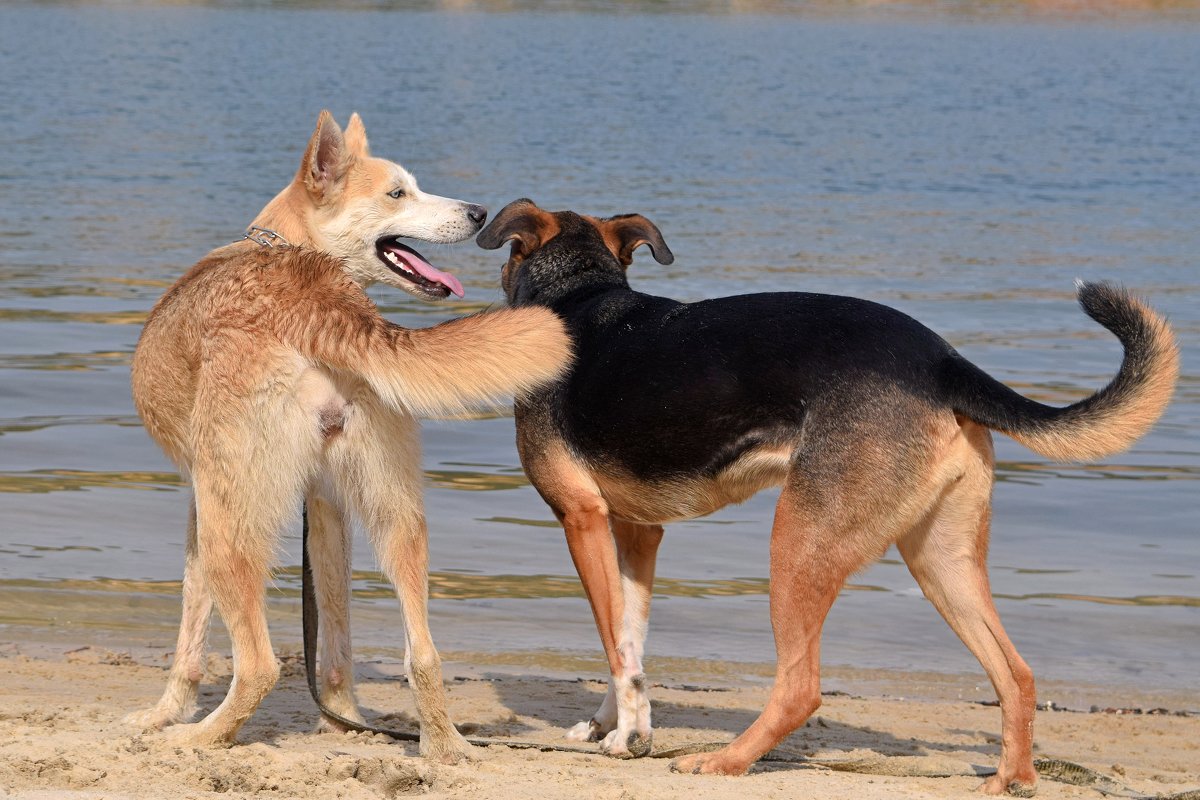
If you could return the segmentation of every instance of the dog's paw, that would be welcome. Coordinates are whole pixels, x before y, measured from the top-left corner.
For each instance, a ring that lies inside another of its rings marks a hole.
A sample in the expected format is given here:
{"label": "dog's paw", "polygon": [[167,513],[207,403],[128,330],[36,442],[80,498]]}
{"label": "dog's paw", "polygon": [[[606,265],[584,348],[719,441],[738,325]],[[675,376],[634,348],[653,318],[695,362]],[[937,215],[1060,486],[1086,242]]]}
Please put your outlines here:
{"label": "dog's paw", "polygon": [[144,732],[158,731],[168,726],[187,721],[195,713],[194,711],[162,709],[158,706],[132,712],[124,716],[121,721],[123,724],[135,727]]}
{"label": "dog's paw", "polygon": [[997,774],[992,776],[979,786],[977,791],[984,794],[993,795],[1007,794],[1014,797],[1025,798],[1035,797],[1036,792],[1036,779],[1029,780],[1009,779]]}
{"label": "dog's paw", "polygon": [[699,753],[681,757],[672,761],[669,766],[672,772],[687,774],[705,774],[738,776],[745,774],[750,765],[730,758],[727,753],[725,748],[711,753]]}
{"label": "dog's paw", "polygon": [[652,748],[652,732],[640,733],[636,731],[623,732],[618,729],[611,732],[601,741],[600,750],[604,754],[614,758],[625,759],[641,758],[648,755]]}
{"label": "dog's paw", "polygon": [[[345,734],[355,729],[335,720],[329,719],[322,714],[314,730],[318,733],[330,733]],[[340,716],[360,726],[366,726],[366,721],[359,711],[356,705],[344,705],[340,708],[327,704],[328,708]]]}
{"label": "dog's paw", "polygon": [[229,747],[235,742],[236,731],[226,730],[202,721],[203,722],[176,725],[162,732],[162,740],[167,744],[178,747]]}
{"label": "dog's paw", "polygon": [[578,723],[567,731],[565,735],[566,739],[571,741],[588,742],[598,742],[604,739],[609,731],[604,730],[600,724],[594,718],[587,721],[583,721]]}
{"label": "dog's paw", "polygon": [[451,765],[478,760],[479,749],[469,743],[455,730],[452,735],[432,736],[423,731],[421,737],[419,748],[421,756],[431,761],[444,764]]}

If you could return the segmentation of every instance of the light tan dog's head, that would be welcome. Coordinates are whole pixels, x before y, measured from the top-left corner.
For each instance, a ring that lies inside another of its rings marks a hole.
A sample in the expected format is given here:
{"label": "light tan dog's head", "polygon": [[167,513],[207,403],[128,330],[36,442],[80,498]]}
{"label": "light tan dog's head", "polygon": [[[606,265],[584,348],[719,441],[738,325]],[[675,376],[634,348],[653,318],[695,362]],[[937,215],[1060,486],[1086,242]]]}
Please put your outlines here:
{"label": "light tan dog's head", "polygon": [[312,246],[342,259],[351,278],[365,286],[375,282],[383,282],[426,300],[442,299],[452,293],[463,296],[462,284],[452,275],[437,269],[413,249],[399,240],[403,238],[436,243],[454,243],[472,236],[483,226],[487,213],[485,207],[421,192],[414,177],[397,163],[371,156],[363,123],[357,114],[353,114],[344,133],[328,111],[322,111],[294,180],[260,214],[253,224],[276,231],[293,244]]}

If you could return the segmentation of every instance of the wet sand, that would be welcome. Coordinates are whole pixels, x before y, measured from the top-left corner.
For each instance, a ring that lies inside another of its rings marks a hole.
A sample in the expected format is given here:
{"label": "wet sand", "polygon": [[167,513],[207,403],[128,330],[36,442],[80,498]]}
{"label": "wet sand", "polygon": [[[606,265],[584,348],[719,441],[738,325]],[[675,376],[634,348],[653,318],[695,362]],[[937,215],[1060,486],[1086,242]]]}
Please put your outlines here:
{"label": "wet sand", "polygon": [[[978,692],[977,677],[846,669],[827,670],[826,686],[847,687],[827,695],[814,718],[780,747],[816,760],[866,762],[866,774],[798,764],[759,764],[743,779],[672,774],[665,760],[617,761],[596,755],[523,751],[497,747],[478,750],[476,762],[448,767],[417,758],[416,746],[375,735],[315,733],[316,716],[295,651],[283,652],[283,678],[231,748],[178,748],[121,724],[122,714],[154,702],[163,686],[169,654],[162,651],[115,652],[100,647],[26,643],[0,649],[0,787],[5,797],[36,798],[384,798],[412,794],[469,798],[688,798],[814,796],[829,798],[956,797],[973,790],[998,758],[1000,710],[971,699]],[[1043,710],[1037,717],[1036,756],[1074,761],[1150,795],[1168,795],[1200,787],[1200,716],[1181,707],[1145,714],[1163,702],[1188,703],[1189,695],[1162,696],[1123,691],[1112,694],[1113,707],[1139,707],[1142,713]],[[564,727],[591,715],[603,695],[603,683],[575,678],[553,654],[448,654],[445,669],[452,717],[469,735],[558,743]],[[658,663],[672,681],[653,687],[657,748],[730,739],[754,718],[769,692],[762,670],[735,663]],[[382,659],[358,664],[359,696],[369,718],[394,729],[415,730],[412,703],[398,662]],[[201,699],[202,709],[214,708],[229,684],[230,659],[212,655]],[[1041,780],[1039,798],[1101,797],[1094,789]],[[1050,697],[1056,688],[1043,686],[1041,697]],[[947,775],[943,777],[911,777],[912,773]]]}

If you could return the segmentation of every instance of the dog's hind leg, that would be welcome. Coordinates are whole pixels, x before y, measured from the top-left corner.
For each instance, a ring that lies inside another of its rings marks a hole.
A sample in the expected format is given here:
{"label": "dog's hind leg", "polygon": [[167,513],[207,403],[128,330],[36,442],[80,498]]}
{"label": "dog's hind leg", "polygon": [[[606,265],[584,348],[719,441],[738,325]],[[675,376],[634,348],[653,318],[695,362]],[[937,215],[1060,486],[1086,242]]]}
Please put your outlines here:
{"label": "dog's hind leg", "polygon": [[1032,759],[1033,727],[1036,699],[1033,674],[1006,634],[993,603],[986,566],[990,519],[990,498],[992,482],[992,452],[989,432],[973,423],[965,423],[964,430],[973,452],[964,475],[946,494],[924,525],[915,528],[898,542],[900,552],[926,596],[985,669],[999,699],[1002,717],[1002,746],[997,772],[980,787],[985,793],[1033,796],[1037,778]]}
{"label": "dog's hind leg", "polygon": [[[617,645],[622,661],[636,674],[644,674],[642,662],[649,617],[657,552],[663,536],[663,527],[656,525],[646,525],[612,519],[611,526],[617,552],[624,608],[620,634]],[[618,711],[617,680],[610,679],[608,690],[600,707],[590,720],[579,723],[568,731],[566,738],[578,741],[603,741],[613,734],[610,748],[620,742],[629,741],[631,734],[636,741],[651,742],[651,709],[644,681],[629,684],[621,701],[626,706],[625,721],[631,727],[627,730],[618,729],[619,715]]]}
{"label": "dog's hind leg", "polygon": [[[363,722],[354,693],[353,670],[349,612],[351,593],[351,529],[342,510],[315,490],[306,495],[309,530],[308,540],[319,616],[320,649],[319,660],[321,675],[320,689],[322,701],[330,710],[353,721]],[[342,731],[341,725],[322,718],[320,729]]]}
{"label": "dog's hind leg", "polygon": [[842,537],[847,534],[837,521],[812,508],[793,486],[785,486],[777,505],[770,546],[770,610],[778,660],[775,682],[765,709],[751,726],[726,747],[715,752],[682,757],[670,765],[676,772],[739,775],[806,720],[820,706],[820,639],[823,623],[846,578],[867,559],[865,555],[843,548]]}
{"label": "dog's hind leg", "polygon": [[205,585],[198,557],[196,510],[194,501],[189,501],[189,512],[185,548],[185,564],[182,585],[182,611],[173,664],[169,672],[166,690],[155,707],[128,714],[124,721],[147,730],[155,730],[176,723],[189,721],[197,711],[196,703],[199,684],[203,677],[205,648],[212,607],[212,599]]}
{"label": "dog's hind leg", "polygon": [[[194,415],[192,439],[196,444],[191,466],[197,516],[198,555],[204,582],[229,633],[233,652],[233,679],[223,702],[199,723],[176,726],[168,732],[169,741],[189,745],[230,743],[277,681],[280,668],[271,647],[266,620],[266,579],[282,527],[296,517],[304,490],[313,475],[321,443],[317,431],[287,392],[266,390],[241,396],[230,391],[218,373],[202,382],[197,394],[197,407],[221,411]],[[275,388],[280,383],[263,381],[263,385]]]}
{"label": "dog's hind leg", "polygon": [[841,396],[842,407],[856,410],[852,417],[822,408],[815,411],[778,501],[770,545],[770,612],[778,659],[775,682],[766,707],[752,725],[722,750],[681,758],[671,766],[681,772],[740,775],[805,721],[820,705],[820,637],[825,618],[849,575],[885,552],[888,546],[925,516],[936,501],[938,489],[947,484],[946,452],[958,429],[949,415],[933,416],[922,406],[907,407],[889,398],[863,399]]}
{"label": "dog's hind leg", "polygon": [[452,764],[470,756],[472,748],[452,725],[448,712],[440,658],[433,642],[428,623],[428,537],[422,502],[423,474],[420,463],[419,427],[415,419],[395,413],[373,397],[360,396],[355,399],[353,416],[328,451],[328,462],[340,495],[350,502],[365,526],[382,569],[394,586],[402,607],[406,639],[406,664],[421,725],[420,753],[426,758]]}
{"label": "dog's hind leg", "polygon": [[170,740],[178,744],[203,745],[230,743],[278,679],[280,668],[274,655],[267,630],[265,588],[274,541],[294,502],[297,506],[301,493],[298,484],[286,497],[271,491],[281,488],[276,480],[262,480],[253,486],[244,477],[254,471],[196,467],[194,474],[198,520],[199,556],[204,578],[231,638],[234,662],[232,683],[222,703],[200,722],[171,729]]}

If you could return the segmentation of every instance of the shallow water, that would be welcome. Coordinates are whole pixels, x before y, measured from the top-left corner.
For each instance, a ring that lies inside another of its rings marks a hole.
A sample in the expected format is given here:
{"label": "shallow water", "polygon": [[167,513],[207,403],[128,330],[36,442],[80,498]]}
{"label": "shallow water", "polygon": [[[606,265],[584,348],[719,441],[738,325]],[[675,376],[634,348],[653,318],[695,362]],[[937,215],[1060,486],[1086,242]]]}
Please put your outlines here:
{"label": "shallow water", "polygon": [[[1053,466],[1000,436],[991,561],[994,593],[1015,642],[1041,677],[1189,689],[1200,650],[1200,378],[1194,356],[1200,322],[1200,105],[1198,17],[1186,9],[1073,20],[978,2],[959,14],[933,3],[877,12],[825,3],[812,13],[657,13],[596,3],[594,12],[399,11],[168,6],[134,9],[34,5],[5,8],[0,31],[5,158],[0,169],[0,638],[18,639],[39,628],[72,630],[171,646],[187,490],[139,426],[128,395],[128,361],[146,311],[168,285],[205,251],[234,237],[293,172],[319,109],[363,113],[375,152],[405,162],[428,190],[498,207],[517,196],[597,214],[641,211],[658,222],[677,259],[670,268],[640,258],[630,271],[637,288],[687,299],[770,289],[833,292],[884,301],[922,319],[994,375],[1036,399],[1063,404],[1100,386],[1116,371],[1120,346],[1074,306],[1072,279],[1115,279],[1137,288],[1172,319],[1184,348],[1183,379],[1166,419],[1130,453],[1091,466]],[[489,414],[478,420],[431,422],[425,435],[436,638],[444,650],[595,650],[598,643],[559,531],[517,466],[511,419]],[[773,657],[764,585],[773,492],[708,518],[671,527],[661,553],[651,653],[767,662]],[[828,663],[953,671],[978,670],[893,556],[854,578],[825,628]],[[500,257],[468,245],[422,248],[467,284],[468,301],[429,307],[382,290],[374,293],[391,320],[421,326],[496,302]],[[381,611],[355,632],[362,647],[403,640],[369,550],[358,542],[357,595]],[[298,536],[286,536],[277,590],[294,594]]]}

